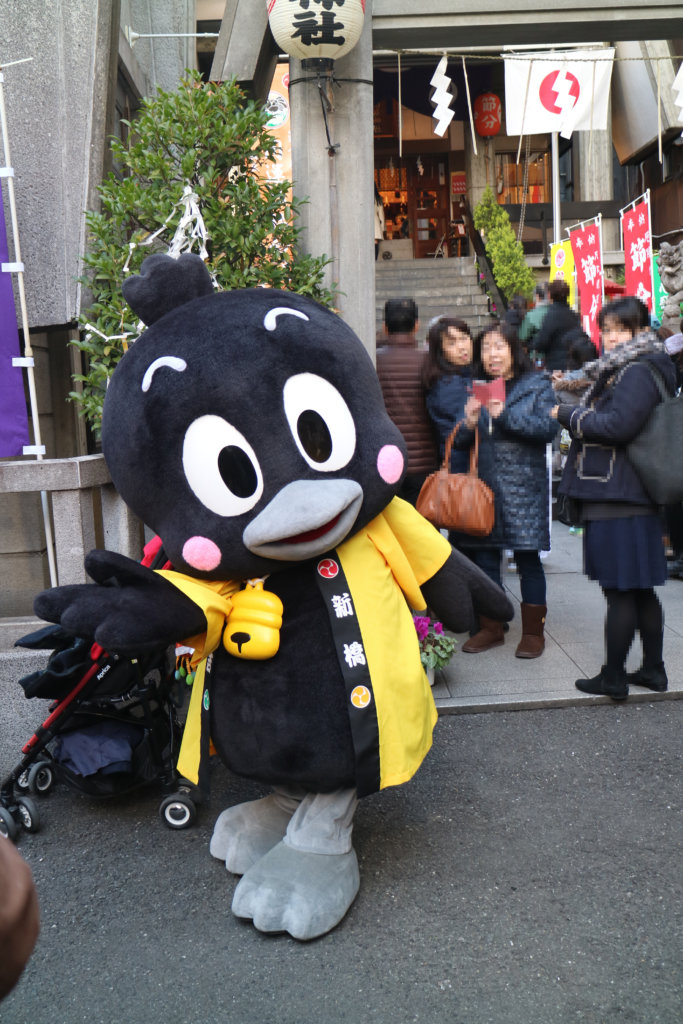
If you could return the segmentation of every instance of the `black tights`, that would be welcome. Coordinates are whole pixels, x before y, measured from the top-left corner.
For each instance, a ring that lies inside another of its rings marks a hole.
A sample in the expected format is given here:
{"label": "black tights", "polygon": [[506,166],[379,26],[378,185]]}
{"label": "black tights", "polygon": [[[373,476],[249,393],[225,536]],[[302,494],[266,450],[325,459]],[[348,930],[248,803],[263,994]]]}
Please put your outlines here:
{"label": "black tights", "polygon": [[606,666],[619,671],[624,670],[627,657],[637,630],[640,634],[643,648],[643,665],[649,669],[662,663],[663,633],[664,618],[662,607],[653,588],[644,589],[620,590],[608,588],[602,588],[608,605],[605,623]]}

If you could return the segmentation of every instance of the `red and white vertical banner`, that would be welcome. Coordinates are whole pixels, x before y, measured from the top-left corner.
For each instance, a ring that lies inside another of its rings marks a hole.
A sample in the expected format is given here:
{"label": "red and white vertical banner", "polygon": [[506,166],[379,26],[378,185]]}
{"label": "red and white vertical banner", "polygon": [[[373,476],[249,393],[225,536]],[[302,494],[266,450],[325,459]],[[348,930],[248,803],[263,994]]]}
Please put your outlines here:
{"label": "red and white vertical banner", "polygon": [[575,264],[576,279],[583,330],[591,337],[599,352],[600,342],[600,333],[598,323],[598,315],[603,304],[604,290],[604,282],[600,222],[599,217],[595,222],[570,229],[569,236]]}
{"label": "red and white vertical banner", "polygon": [[646,305],[652,314],[654,306],[654,272],[649,195],[649,191],[633,205],[621,211],[621,226],[623,241],[625,264],[625,281],[626,293],[637,297]]}

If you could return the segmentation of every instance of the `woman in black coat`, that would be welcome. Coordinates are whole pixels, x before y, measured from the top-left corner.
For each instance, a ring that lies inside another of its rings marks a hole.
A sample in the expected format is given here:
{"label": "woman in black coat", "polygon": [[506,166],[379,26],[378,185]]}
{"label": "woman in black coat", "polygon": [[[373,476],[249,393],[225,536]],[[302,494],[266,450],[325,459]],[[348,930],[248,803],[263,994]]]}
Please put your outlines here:
{"label": "woman in black coat", "polygon": [[[463,419],[465,405],[471,386],[472,373],[473,341],[469,327],[464,320],[440,315],[431,321],[427,337],[429,350],[423,369],[423,384],[427,409],[434,431],[439,451],[439,463],[443,462],[446,442],[456,424]],[[468,472],[470,458],[466,452],[451,448],[450,470],[454,473]],[[455,531],[449,531],[449,541],[455,547],[462,551],[463,535]]]}
{"label": "woman in black coat", "polygon": [[[462,549],[489,577],[502,586],[501,563],[503,549],[513,549],[521,586],[522,638],[515,652],[517,657],[536,658],[543,652],[546,608],[546,582],[539,551],[549,549],[549,488],[546,447],[557,431],[557,424],[549,414],[556,401],[549,376],[533,369],[514,328],[505,323],[495,323],[486,328],[475,342],[474,358],[477,375],[489,380],[503,378],[505,385],[505,401],[491,400],[485,409],[473,395],[469,397],[465,406],[465,423],[456,436],[455,445],[468,450],[474,442],[475,428],[479,431],[479,474],[495,493],[495,520],[492,533],[484,539],[468,538]],[[479,631],[461,647],[465,653],[479,653],[504,643],[503,625],[481,616]]]}
{"label": "woman in black coat", "polygon": [[[429,349],[424,365],[422,378],[427,409],[435,434],[439,450],[439,462],[443,461],[446,442],[456,423],[463,418],[465,405],[471,385],[473,350],[473,341],[469,327],[463,320],[440,315],[430,323],[427,337]],[[466,472],[469,464],[468,455],[453,449],[451,457],[451,472]]]}
{"label": "woman in black coat", "polygon": [[[643,304],[633,297],[623,297],[602,308],[600,316],[604,354],[599,360],[585,365],[590,385],[579,406],[560,404],[552,412],[573,437],[559,492],[579,501],[584,529],[584,565],[586,574],[600,583],[607,601],[605,629],[606,660],[596,677],[576,680],[576,687],[586,693],[608,695],[616,700],[626,699],[630,683],[661,692],[668,686],[663,660],[663,610],[653,587],[665,583],[667,572],[659,512],[647,493],[628,458],[626,446],[641,431],[661,396],[653,375],[657,372],[672,395],[675,388],[675,373],[662,341],[648,330],[641,330]],[[637,672],[626,674],[625,663],[637,629],[643,646],[643,664]]]}
{"label": "woman in black coat", "polygon": [[549,284],[548,292],[551,303],[540,327],[530,343],[532,349],[543,354],[545,362],[545,368],[550,372],[558,370],[563,371],[567,370],[569,348],[572,340],[581,334],[581,324],[578,314],[568,305],[569,287],[564,280],[556,279]]}

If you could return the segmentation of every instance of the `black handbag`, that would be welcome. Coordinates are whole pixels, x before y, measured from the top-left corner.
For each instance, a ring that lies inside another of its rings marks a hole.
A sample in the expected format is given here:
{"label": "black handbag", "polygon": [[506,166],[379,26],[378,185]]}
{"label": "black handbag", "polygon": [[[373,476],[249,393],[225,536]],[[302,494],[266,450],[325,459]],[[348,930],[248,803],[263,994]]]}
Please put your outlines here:
{"label": "black handbag", "polygon": [[626,448],[627,454],[646,491],[655,504],[662,505],[675,504],[683,500],[683,460],[680,456],[680,446],[683,439],[683,395],[670,396],[659,373],[647,364],[660,392],[661,400],[653,410],[643,429]]}
{"label": "black handbag", "polygon": [[556,501],[556,517],[558,521],[567,526],[578,526],[582,524],[581,513],[581,503],[579,499],[573,498],[563,494],[558,494]]}

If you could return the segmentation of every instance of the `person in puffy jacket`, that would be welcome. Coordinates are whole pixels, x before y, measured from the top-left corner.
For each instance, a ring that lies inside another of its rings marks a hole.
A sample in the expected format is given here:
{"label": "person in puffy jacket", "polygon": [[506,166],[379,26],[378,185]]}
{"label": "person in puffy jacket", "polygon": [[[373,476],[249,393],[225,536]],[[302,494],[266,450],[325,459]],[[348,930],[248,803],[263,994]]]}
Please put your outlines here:
{"label": "person in puffy jacket", "polygon": [[[572,437],[559,491],[579,502],[584,532],[584,572],[601,585],[607,602],[605,629],[605,662],[595,677],[576,680],[576,687],[586,693],[608,695],[617,701],[628,697],[629,683],[664,692],[668,684],[663,658],[663,610],[653,587],[665,583],[667,570],[659,511],[645,490],[627,455],[627,445],[638,435],[661,397],[653,372],[658,374],[672,395],[675,389],[675,372],[662,341],[652,332],[641,328],[644,306],[636,297],[625,296],[602,308],[599,318],[604,356],[584,367],[590,384],[579,405],[559,404],[552,413]],[[643,651],[643,664],[636,672],[628,674],[624,665],[637,630],[640,634]]]}
{"label": "person in puffy jacket", "polygon": [[422,485],[427,476],[437,468],[436,451],[431,425],[427,411],[422,381],[422,372],[427,353],[419,349],[417,340],[418,312],[416,303],[411,298],[389,299],[385,304],[384,322],[386,334],[376,353],[376,367],[387,412],[402,434],[406,444],[408,459],[406,473],[397,495],[415,505]]}
{"label": "person in puffy jacket", "polygon": [[[557,423],[549,415],[556,402],[549,374],[533,369],[514,328],[505,323],[494,323],[486,328],[476,340],[474,350],[475,375],[488,380],[504,378],[505,401],[491,400],[485,409],[473,394],[466,402],[464,428],[456,434],[455,445],[466,450],[473,445],[477,426],[479,435],[479,475],[494,492],[495,520],[492,533],[484,539],[469,537],[461,549],[493,580],[502,586],[501,565],[503,549],[512,549],[520,578],[522,602],[522,638],[514,654],[521,658],[536,658],[544,651],[544,628],[546,613],[546,582],[540,552],[550,548],[548,513],[549,495],[546,447],[557,431]],[[465,653],[480,653],[505,642],[503,625],[480,616],[479,629],[461,648]]]}

